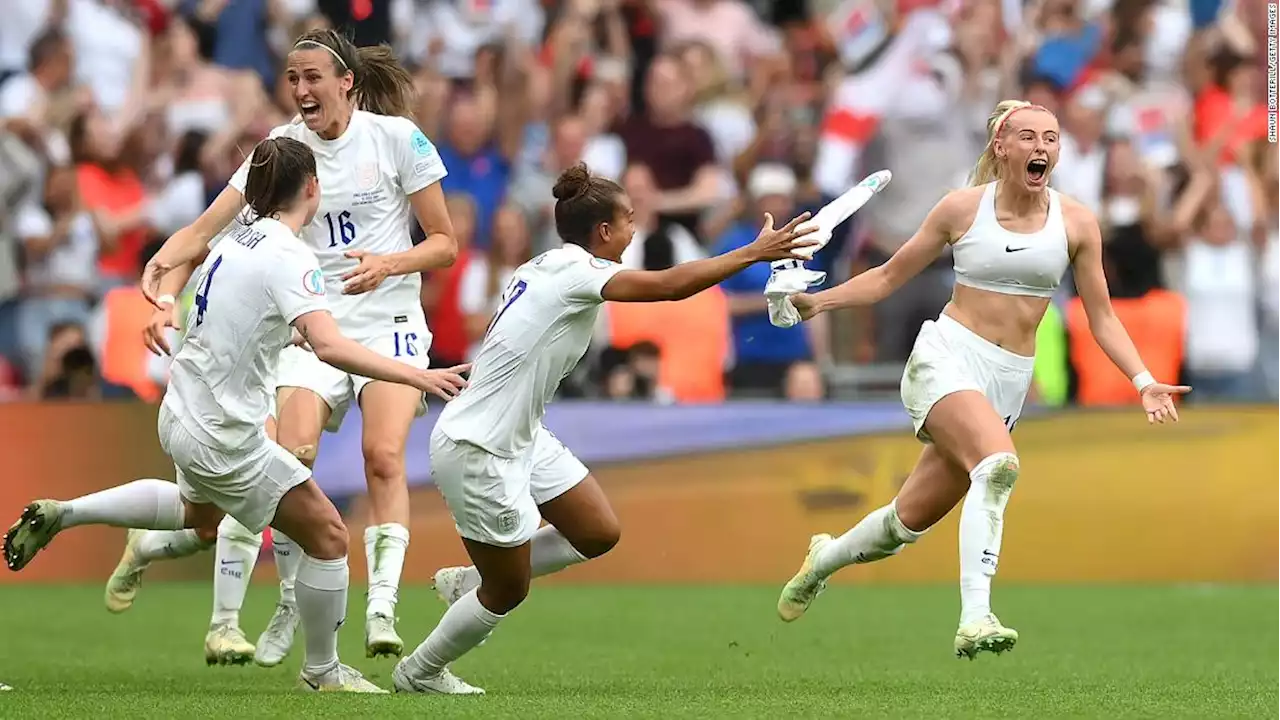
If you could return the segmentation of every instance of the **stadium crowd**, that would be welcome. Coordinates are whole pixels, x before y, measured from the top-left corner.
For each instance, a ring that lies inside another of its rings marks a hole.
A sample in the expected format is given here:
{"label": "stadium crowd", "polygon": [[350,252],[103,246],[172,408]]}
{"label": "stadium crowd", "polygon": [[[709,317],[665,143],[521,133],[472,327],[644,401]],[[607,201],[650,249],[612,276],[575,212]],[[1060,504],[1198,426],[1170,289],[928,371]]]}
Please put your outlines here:
{"label": "stadium crowd", "polygon": [[[625,185],[636,208],[637,236],[623,263],[652,270],[745,244],[754,237],[764,211],[783,218],[816,207],[873,170],[889,168],[896,180],[846,226],[813,262],[833,283],[883,261],[907,240],[944,192],[961,185],[985,142],[985,117],[1001,98],[1022,97],[1057,112],[1063,128],[1061,159],[1051,184],[1094,209],[1104,231],[1108,280],[1119,311],[1155,376],[1187,379],[1199,400],[1261,401],[1277,394],[1277,152],[1269,141],[1265,82],[1266,6],[1261,0],[552,0],[23,0],[10,6],[0,27],[0,398],[160,399],[167,363],[145,351],[140,334],[153,309],[134,286],[142,265],[163,239],[198,216],[256,142],[295,114],[290,88],[276,72],[294,36],[317,26],[346,27],[358,45],[390,43],[417,80],[416,120],[438,148],[450,175],[443,182],[461,251],[457,264],[423,282],[435,366],[464,361],[473,352],[513,268],[554,244],[551,187],[558,172],[579,161]],[[951,292],[950,258],[946,256],[877,307],[780,330],[769,323],[762,294],[769,267],[753,267],[715,289],[678,303],[608,307],[601,317],[598,348],[564,392],[577,396],[702,403],[732,396],[831,397],[831,367],[904,362],[922,321],[936,316]],[[1040,329],[1036,401],[1098,405],[1137,401],[1131,388],[1094,345],[1068,281]]]}

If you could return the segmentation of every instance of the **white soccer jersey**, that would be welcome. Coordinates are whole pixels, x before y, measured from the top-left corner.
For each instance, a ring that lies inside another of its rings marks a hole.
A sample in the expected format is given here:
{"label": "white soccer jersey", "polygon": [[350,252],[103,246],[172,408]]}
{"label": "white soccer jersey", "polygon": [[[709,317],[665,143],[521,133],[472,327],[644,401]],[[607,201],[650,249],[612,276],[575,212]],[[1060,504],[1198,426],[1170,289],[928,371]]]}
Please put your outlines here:
{"label": "white soccer jersey", "polygon": [[585,354],[591,340],[605,283],[623,268],[615,263],[595,257],[579,246],[567,244],[537,256],[516,270],[473,363],[468,387],[444,409],[436,427],[453,441],[470,443],[501,457],[514,457],[532,444],[534,435],[559,384]]}
{"label": "white soccer jersey", "polygon": [[[391,329],[397,316],[422,317],[419,273],[388,277],[373,292],[357,295],[342,295],[342,275],[358,265],[358,260],[344,257],[346,250],[364,250],[381,256],[411,249],[410,228],[411,208],[407,197],[443,179],[447,172],[435,147],[410,119],[355,111],[345,132],[335,140],[324,140],[300,120],[275,128],[269,135],[293,138],[307,144],[315,154],[322,199],[315,219],[301,233],[318,258],[323,271],[332,310],[343,332],[360,341]],[[249,167],[247,159],[228,183],[243,194]]]}
{"label": "white soccer jersey", "polygon": [[197,281],[195,301],[186,318],[188,333],[171,366],[171,378],[163,401],[188,431],[201,440],[220,447],[240,447],[262,430],[271,406],[278,355],[291,341],[293,320],[309,312],[329,309],[322,272],[313,251],[287,227],[274,219],[262,219],[231,232],[212,250]]}

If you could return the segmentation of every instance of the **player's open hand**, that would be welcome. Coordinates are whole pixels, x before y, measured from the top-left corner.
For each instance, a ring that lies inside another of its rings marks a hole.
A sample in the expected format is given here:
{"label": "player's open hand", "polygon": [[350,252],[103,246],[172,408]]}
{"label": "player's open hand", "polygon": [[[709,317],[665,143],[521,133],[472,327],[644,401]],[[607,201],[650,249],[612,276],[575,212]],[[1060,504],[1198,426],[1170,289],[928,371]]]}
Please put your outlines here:
{"label": "player's open hand", "polygon": [[1148,417],[1149,424],[1164,423],[1170,419],[1174,422],[1178,422],[1179,418],[1174,401],[1175,396],[1183,395],[1190,392],[1192,388],[1188,386],[1174,386],[1156,382],[1148,386],[1141,392],[1141,400]]}
{"label": "player's open hand", "polygon": [[810,213],[806,212],[794,218],[781,228],[774,228],[774,220],[771,214],[766,213],[763,226],[758,236],[748,247],[760,261],[771,261],[792,259],[805,260],[810,259],[805,255],[797,254],[798,249],[820,244],[816,239],[807,237],[817,230],[816,223],[803,227],[798,227],[810,218]]}
{"label": "player's open hand", "polygon": [[461,374],[470,370],[472,366],[468,363],[444,369],[429,369],[420,371],[414,386],[425,393],[434,395],[447,401],[457,396],[467,385],[467,380],[463,378]]}
{"label": "player's open hand", "polygon": [[341,279],[345,282],[343,290],[343,295],[352,295],[366,293],[376,289],[391,273],[392,267],[390,261],[386,257],[368,253],[363,250],[352,250],[344,253],[344,257],[360,259],[356,268],[344,274]]}
{"label": "player's open hand", "polygon": [[177,306],[167,303],[158,303],[143,332],[144,343],[151,352],[157,355],[172,355],[167,337],[169,328],[181,329],[177,318]]}
{"label": "player's open hand", "polygon": [[159,309],[170,309],[169,305],[158,302],[160,296],[159,288],[162,278],[173,269],[173,264],[161,261],[154,255],[145,265],[142,276],[139,282],[140,288],[145,298]]}

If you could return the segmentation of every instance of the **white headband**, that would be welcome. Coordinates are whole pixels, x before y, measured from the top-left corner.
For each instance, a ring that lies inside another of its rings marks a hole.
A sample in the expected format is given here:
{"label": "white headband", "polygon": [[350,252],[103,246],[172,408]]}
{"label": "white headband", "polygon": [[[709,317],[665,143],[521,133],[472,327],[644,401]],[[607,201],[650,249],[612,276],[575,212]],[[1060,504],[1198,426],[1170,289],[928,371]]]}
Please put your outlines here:
{"label": "white headband", "polygon": [[314,46],[328,51],[341,66],[345,71],[350,69],[340,55],[332,48],[325,44],[313,40],[305,39],[299,41],[295,44],[294,49],[304,46]]}

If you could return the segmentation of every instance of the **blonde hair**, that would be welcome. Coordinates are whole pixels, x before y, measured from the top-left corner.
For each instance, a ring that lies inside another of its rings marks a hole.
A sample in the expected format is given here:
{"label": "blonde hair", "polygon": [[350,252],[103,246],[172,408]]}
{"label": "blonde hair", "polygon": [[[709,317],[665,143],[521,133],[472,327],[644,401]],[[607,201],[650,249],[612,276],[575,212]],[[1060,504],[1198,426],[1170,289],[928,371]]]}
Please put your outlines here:
{"label": "blonde hair", "polygon": [[989,116],[987,122],[987,143],[970,175],[969,182],[970,187],[985,185],[999,179],[999,162],[995,152],[994,145],[997,138],[1002,133],[1007,120],[1015,111],[1034,106],[1030,102],[1023,100],[1003,100],[997,105]]}

